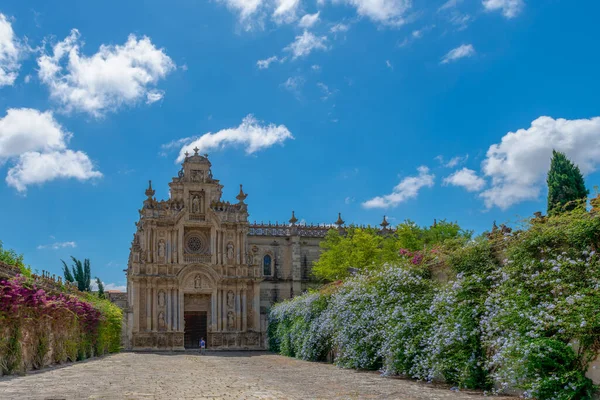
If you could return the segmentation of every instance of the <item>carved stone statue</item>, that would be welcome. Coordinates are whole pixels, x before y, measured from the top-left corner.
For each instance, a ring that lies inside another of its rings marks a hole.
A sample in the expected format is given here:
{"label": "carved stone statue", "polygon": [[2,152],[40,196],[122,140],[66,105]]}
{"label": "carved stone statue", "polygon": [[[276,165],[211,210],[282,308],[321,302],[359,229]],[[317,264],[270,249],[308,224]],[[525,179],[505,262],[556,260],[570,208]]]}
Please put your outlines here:
{"label": "carved stone statue", "polygon": [[227,305],[229,308],[233,308],[234,306],[234,299],[235,295],[234,295],[233,291],[228,291],[227,296]]}
{"label": "carved stone statue", "polygon": [[247,254],[247,264],[251,266],[252,265],[254,265],[254,257],[252,252],[250,250]]}
{"label": "carved stone statue", "polygon": [[195,213],[199,213],[200,211],[200,201],[198,196],[197,195],[193,197],[192,204],[192,212]]}
{"label": "carved stone statue", "polygon": [[202,278],[200,274],[198,274],[195,276],[194,283],[194,287],[198,289],[202,287]]}
{"label": "carved stone statue", "polygon": [[164,306],[165,304],[165,292],[161,290],[158,294],[158,305],[160,306]]}
{"label": "carved stone statue", "polygon": [[234,328],[235,323],[234,320],[235,319],[233,311],[229,311],[227,315],[227,325],[229,330],[233,330]]}
{"label": "carved stone statue", "polygon": [[227,258],[231,260],[234,258],[234,247],[232,243],[230,241],[227,246]]}
{"label": "carved stone statue", "polygon": [[161,239],[159,242],[158,247],[158,256],[160,257],[164,257],[165,253],[165,244],[164,240]]}
{"label": "carved stone statue", "polygon": [[159,330],[163,330],[166,329],[165,318],[164,312],[161,311],[158,315],[158,326]]}

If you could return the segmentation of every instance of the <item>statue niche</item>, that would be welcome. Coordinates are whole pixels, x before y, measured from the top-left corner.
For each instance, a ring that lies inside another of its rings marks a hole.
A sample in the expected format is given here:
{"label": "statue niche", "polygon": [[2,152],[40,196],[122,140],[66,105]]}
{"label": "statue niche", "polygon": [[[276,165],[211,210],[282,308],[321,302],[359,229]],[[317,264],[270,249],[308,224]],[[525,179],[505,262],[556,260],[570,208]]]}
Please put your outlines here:
{"label": "statue niche", "polygon": [[227,315],[227,326],[229,330],[233,330],[235,327],[234,319],[235,319],[234,313],[233,311],[229,311]]}
{"label": "statue niche", "polygon": [[229,290],[227,294],[227,304],[228,308],[233,308],[234,306],[234,295],[233,291]]}
{"label": "statue niche", "polygon": [[161,239],[158,244],[158,256],[160,257],[164,257],[165,255],[165,241]]}
{"label": "statue niche", "polygon": [[229,242],[227,246],[227,256],[228,260],[233,260],[234,258],[234,248],[233,243]]}
{"label": "statue niche", "polygon": [[193,288],[196,289],[210,289],[210,283],[207,279],[207,277],[202,274],[196,274],[193,281]]}

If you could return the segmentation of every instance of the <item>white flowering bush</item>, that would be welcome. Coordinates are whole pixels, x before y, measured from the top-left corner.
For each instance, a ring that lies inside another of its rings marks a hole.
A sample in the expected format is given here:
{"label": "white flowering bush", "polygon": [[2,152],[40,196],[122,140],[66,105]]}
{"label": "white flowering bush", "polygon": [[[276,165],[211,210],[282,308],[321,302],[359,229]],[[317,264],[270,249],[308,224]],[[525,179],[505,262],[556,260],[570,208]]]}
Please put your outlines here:
{"label": "white flowering bush", "polygon": [[589,362],[595,357],[600,346],[600,260],[594,249],[597,244],[600,231],[600,219],[581,210],[575,211],[533,224],[528,230],[519,233],[508,239],[505,261],[492,274],[493,285],[485,304],[486,309],[481,321],[482,333],[482,342],[491,356],[488,360],[487,367],[500,388],[517,387],[525,389],[525,396],[542,399],[588,399],[595,388],[585,374]]}
{"label": "white flowering bush", "polygon": [[[330,351],[335,354],[335,363],[341,367],[361,369],[379,369],[385,375],[400,374],[427,381],[442,380],[462,388],[493,389],[497,393],[516,388],[522,389],[524,397],[539,399],[575,400],[591,398],[597,388],[585,375],[590,362],[600,352],[600,256],[595,252],[600,243],[600,217],[580,209],[545,219],[535,218],[526,229],[515,233],[499,232],[468,242],[447,243],[416,261],[404,254],[399,262],[371,269],[323,291],[303,295],[276,305],[271,309],[269,333],[273,351],[308,360],[323,360]],[[442,264],[448,276],[447,281],[431,279],[431,263]]]}
{"label": "white flowering bush", "polygon": [[479,239],[451,252],[445,262],[454,275],[449,282],[436,285],[435,293],[428,310],[432,318],[431,328],[424,344],[423,354],[418,363],[419,377],[428,380],[442,380],[456,385],[462,388],[488,388],[491,384],[485,366],[485,352],[481,345],[481,333],[480,322],[484,309],[484,304],[491,286],[490,272],[497,268],[498,262],[494,256],[491,244],[488,240]]}
{"label": "white flowering bush", "polygon": [[324,312],[329,301],[330,295],[317,292],[312,292],[277,304],[271,311],[269,315],[269,337],[271,350],[286,355],[306,360],[319,361],[324,360],[331,347],[331,336]]}

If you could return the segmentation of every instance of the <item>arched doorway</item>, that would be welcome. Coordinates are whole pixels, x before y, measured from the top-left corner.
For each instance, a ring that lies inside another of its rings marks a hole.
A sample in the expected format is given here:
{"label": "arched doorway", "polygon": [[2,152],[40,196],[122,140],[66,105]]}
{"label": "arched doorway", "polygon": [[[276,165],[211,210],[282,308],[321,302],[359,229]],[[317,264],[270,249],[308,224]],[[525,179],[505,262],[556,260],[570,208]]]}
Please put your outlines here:
{"label": "arched doorway", "polygon": [[202,337],[208,344],[208,326],[211,296],[206,294],[184,294],[184,347],[187,349],[198,349],[200,340]]}
{"label": "arched doorway", "polygon": [[217,292],[217,281],[213,275],[216,275],[210,267],[197,265],[186,267],[180,277],[180,284],[183,290],[183,315],[180,316],[183,318],[184,348],[189,349],[199,349],[201,337],[205,340],[208,348],[211,343],[210,336],[214,330],[215,310],[215,300]]}

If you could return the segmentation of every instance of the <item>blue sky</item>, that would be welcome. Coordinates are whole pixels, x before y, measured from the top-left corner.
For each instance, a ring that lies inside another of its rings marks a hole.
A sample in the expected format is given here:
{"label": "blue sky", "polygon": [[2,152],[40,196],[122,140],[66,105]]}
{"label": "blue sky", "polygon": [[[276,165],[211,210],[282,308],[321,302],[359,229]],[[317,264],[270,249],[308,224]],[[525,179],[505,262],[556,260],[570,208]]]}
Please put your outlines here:
{"label": "blue sky", "polygon": [[197,145],[211,157],[215,177],[225,185],[224,198],[232,200],[243,182],[252,221],[287,221],[293,209],[299,219],[315,223],[334,222],[339,211],[347,222],[376,225],[387,214],[393,224],[409,218],[422,225],[444,217],[481,233],[495,221],[513,223],[545,207],[545,175],[553,147],[563,151],[582,167],[590,191],[599,182],[600,124],[598,105],[600,56],[597,50],[600,3],[591,1],[473,0],[427,1],[411,0],[267,0],[174,1],[105,1],[101,2],[5,0],[0,6],[0,197],[0,241],[24,255],[33,268],[60,274],[60,258],[91,258],[93,272],[113,287],[122,287],[130,243],[148,180],[152,179],[158,199],[168,197],[168,181],[177,174],[179,154]]}

